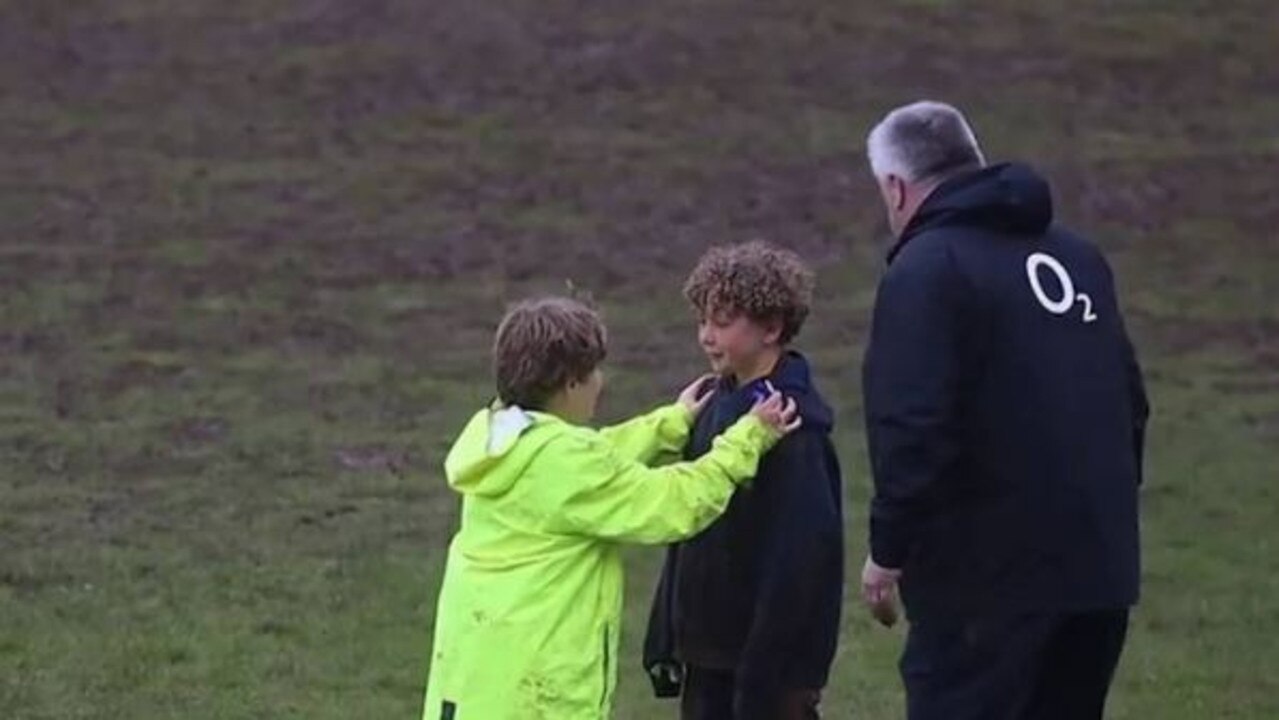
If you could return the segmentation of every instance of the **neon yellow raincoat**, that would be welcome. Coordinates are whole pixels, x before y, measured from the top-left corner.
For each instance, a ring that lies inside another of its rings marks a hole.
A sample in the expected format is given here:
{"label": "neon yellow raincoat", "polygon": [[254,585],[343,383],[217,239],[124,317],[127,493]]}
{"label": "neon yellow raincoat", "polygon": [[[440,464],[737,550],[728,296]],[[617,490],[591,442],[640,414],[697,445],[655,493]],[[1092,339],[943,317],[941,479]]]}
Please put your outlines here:
{"label": "neon yellow raincoat", "polygon": [[696,461],[654,468],[649,465],[680,452],[690,431],[691,413],[678,403],[600,431],[572,425],[554,416],[512,408],[483,410],[472,417],[444,463],[449,484],[463,495],[460,528],[451,543],[438,606],[423,720],[598,720],[610,716],[615,681],[623,583],[619,542],[665,544],[696,535],[724,511],[737,484],[755,475],[760,456],[777,440],[773,430],[749,413],[715,441],[712,451]]}

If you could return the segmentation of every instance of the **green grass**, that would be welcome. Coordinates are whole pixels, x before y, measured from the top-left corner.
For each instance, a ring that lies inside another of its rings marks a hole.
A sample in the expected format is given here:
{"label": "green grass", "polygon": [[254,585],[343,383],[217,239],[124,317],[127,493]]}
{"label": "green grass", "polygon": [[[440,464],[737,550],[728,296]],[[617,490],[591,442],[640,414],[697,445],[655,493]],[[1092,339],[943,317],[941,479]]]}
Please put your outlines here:
{"label": "green grass", "polygon": [[[802,340],[839,412],[838,443],[847,473],[849,579],[861,565],[869,484],[860,427],[859,362],[885,231],[859,143],[871,122],[894,104],[929,95],[963,104],[992,156],[1031,158],[1055,180],[1059,215],[1098,238],[1114,260],[1155,403],[1144,505],[1146,583],[1110,708],[1113,718],[1279,717],[1279,555],[1275,554],[1279,423],[1279,318],[1272,296],[1279,276],[1272,55],[1276,11],[1269,2],[956,2],[743,4],[720,0],[590,5],[547,0],[346,4],[315,1],[10,3],[0,16],[0,402],[0,716],[17,720],[87,718],[417,718],[438,581],[457,506],[438,469],[451,436],[488,394],[486,347],[504,303],[528,293],[561,291],[567,280],[594,293],[607,313],[613,345],[604,413],[614,419],[665,398],[702,368],[678,286],[706,244],[762,236],[796,247],[820,267],[819,304]],[[837,667],[825,704],[831,717],[900,718],[903,703],[894,665],[903,634],[874,627],[850,591]],[[632,549],[618,718],[646,720],[674,713],[648,697],[636,648],[660,552]]]}

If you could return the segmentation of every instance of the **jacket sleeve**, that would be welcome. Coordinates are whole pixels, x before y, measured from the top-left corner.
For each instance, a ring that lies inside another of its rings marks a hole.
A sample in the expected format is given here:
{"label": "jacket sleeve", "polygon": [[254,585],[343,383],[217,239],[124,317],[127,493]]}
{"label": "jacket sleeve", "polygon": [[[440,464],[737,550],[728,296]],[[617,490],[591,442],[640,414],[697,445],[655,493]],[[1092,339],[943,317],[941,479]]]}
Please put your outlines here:
{"label": "jacket sleeve", "polygon": [[[1118,310],[1118,299],[1115,303],[1123,354],[1122,361],[1125,367],[1131,415],[1132,447],[1134,451],[1138,486],[1144,482],[1144,453],[1146,430],[1151,410],[1141,367],[1133,344],[1122,315]],[[1105,258],[1101,256],[1101,261],[1112,294],[1116,294],[1113,271]]]}
{"label": "jacket sleeve", "polygon": [[889,568],[902,568],[929,510],[931,492],[959,455],[958,401],[962,337],[962,283],[946,245],[921,235],[910,243],[890,267],[879,286],[863,377],[867,436],[874,486],[869,522],[871,555],[877,564]]}
{"label": "jacket sleeve", "polygon": [[658,461],[675,457],[682,449],[687,441],[693,419],[692,413],[680,403],[674,403],[660,408],[622,423],[601,429],[598,434],[613,445],[619,457],[648,465]]}
{"label": "jacket sleeve", "polygon": [[1150,407],[1141,368],[1131,341],[1125,336],[1127,372],[1132,413],[1133,446],[1136,456],[1137,480],[1139,485],[1144,482],[1144,453],[1146,429],[1150,412]]}
{"label": "jacket sleeve", "polygon": [[674,544],[667,547],[666,558],[654,594],[642,650],[642,665],[650,680],[655,696],[659,698],[679,697],[683,683],[682,665],[676,657],[674,630],[674,576],[678,561],[680,545]]}
{"label": "jacket sleeve", "polygon": [[714,440],[711,451],[694,461],[652,468],[623,456],[614,445],[596,432],[574,433],[556,441],[543,452],[556,452],[555,473],[570,489],[561,497],[550,520],[550,530],[614,540],[650,544],[671,543],[697,534],[723,513],[737,484],[755,475],[760,456],[776,442],[776,433],[753,415],[746,416]]}
{"label": "jacket sleeve", "polygon": [[837,645],[843,581],[842,514],[840,507],[838,469],[828,438],[821,432],[802,430],[782,440],[768,455],[754,490],[770,514],[761,526],[758,585],[752,621],[737,670],[740,706],[770,706],[780,693],[800,687],[815,689],[823,688]]}

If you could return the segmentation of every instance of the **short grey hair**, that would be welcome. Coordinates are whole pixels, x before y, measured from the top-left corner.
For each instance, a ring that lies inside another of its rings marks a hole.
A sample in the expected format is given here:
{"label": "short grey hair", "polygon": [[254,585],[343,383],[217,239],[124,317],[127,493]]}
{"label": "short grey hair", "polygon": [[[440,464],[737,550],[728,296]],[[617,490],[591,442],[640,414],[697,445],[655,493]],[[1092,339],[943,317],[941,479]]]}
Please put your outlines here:
{"label": "short grey hair", "polygon": [[960,111],[948,104],[932,101],[919,101],[893,110],[871,130],[867,139],[867,150],[872,171],[878,179],[894,174],[910,183],[944,177],[959,171],[984,167],[985,160],[972,129]]}

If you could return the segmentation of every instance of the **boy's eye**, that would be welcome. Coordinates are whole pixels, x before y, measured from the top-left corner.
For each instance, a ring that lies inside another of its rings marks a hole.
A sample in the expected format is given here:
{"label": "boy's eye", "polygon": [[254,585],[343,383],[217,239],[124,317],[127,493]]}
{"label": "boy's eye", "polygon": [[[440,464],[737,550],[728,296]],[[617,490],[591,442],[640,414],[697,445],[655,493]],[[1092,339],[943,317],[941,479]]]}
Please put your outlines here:
{"label": "boy's eye", "polygon": [[698,316],[697,320],[699,327],[712,327],[716,329],[725,329],[731,327],[736,318],[731,314],[721,311],[708,311]]}

